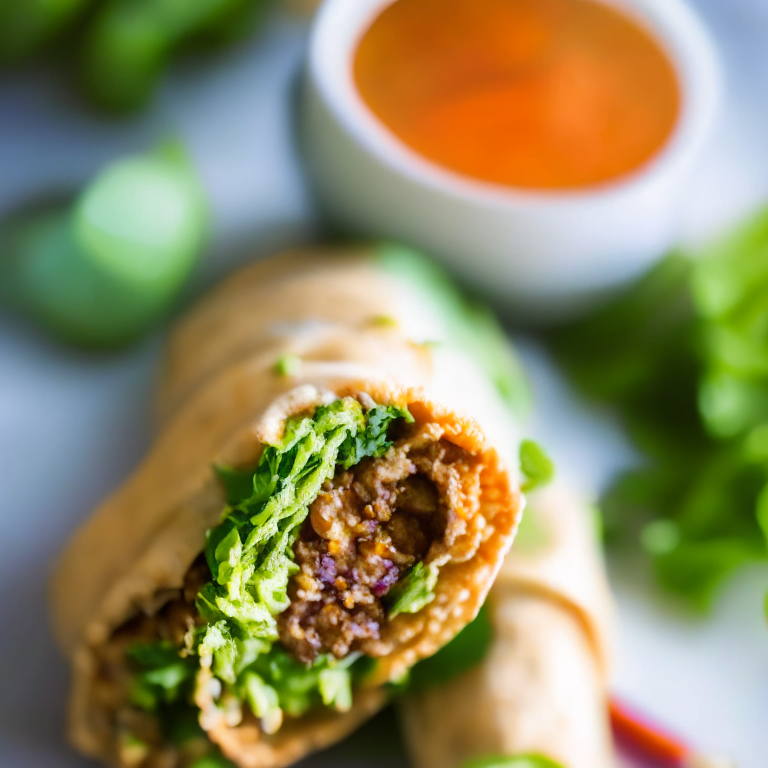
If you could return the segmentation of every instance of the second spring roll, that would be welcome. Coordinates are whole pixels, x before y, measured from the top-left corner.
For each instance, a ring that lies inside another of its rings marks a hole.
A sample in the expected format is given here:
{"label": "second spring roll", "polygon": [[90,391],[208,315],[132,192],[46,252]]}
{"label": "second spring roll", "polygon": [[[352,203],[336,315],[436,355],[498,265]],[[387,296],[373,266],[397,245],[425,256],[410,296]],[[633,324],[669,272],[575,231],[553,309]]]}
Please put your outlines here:
{"label": "second spring roll", "polygon": [[488,641],[480,663],[445,683],[432,679],[430,685],[404,698],[401,719],[416,768],[463,768],[489,759],[488,765],[504,765],[503,758],[537,755],[565,768],[613,768],[614,762],[607,710],[606,679],[611,631],[611,600],[595,538],[592,512],[576,495],[555,485],[533,493],[520,534],[502,568],[480,620],[488,627],[474,626],[474,636]]}
{"label": "second spring roll", "polygon": [[466,305],[440,272],[418,257],[391,247],[342,252],[317,250],[286,255],[237,273],[195,307],[172,333],[158,397],[160,435],[140,468],[84,525],[66,549],[52,582],[56,634],[74,669],[69,732],[77,748],[120,768],[190,768],[219,750],[242,768],[277,768],[340,738],[386,703],[389,683],[450,640],[477,613],[511,543],[522,507],[504,399],[515,398],[515,370],[486,314]]}

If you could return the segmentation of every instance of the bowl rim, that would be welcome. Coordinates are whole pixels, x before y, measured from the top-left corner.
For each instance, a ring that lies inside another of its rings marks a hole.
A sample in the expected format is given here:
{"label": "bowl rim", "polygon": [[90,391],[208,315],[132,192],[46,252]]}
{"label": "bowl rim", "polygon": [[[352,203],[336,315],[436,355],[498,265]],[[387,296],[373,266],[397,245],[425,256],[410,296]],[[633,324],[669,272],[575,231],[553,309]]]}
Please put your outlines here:
{"label": "bowl rim", "polygon": [[621,10],[647,29],[669,57],[676,71],[682,91],[682,109],[672,133],[654,156],[632,172],[596,185],[564,190],[531,190],[475,179],[444,167],[424,157],[401,141],[373,112],[364,101],[354,84],[351,61],[360,40],[380,11],[397,0],[325,0],[316,17],[310,35],[306,76],[336,121],[354,141],[383,165],[413,183],[437,193],[488,207],[542,208],[584,206],[647,192],[685,170],[706,140],[720,104],[722,88],[722,70],[712,38],[698,15],[685,0],[595,0]]}

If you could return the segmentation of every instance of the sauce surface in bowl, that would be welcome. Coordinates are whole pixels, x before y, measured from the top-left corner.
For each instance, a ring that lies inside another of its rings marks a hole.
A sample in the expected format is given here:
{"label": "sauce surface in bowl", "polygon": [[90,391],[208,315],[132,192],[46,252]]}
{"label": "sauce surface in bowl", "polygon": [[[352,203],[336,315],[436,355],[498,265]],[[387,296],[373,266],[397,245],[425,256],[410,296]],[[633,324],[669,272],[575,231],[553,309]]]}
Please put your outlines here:
{"label": "sauce surface in bowl", "polygon": [[383,10],[364,34],[354,55],[353,74],[357,90],[370,109],[399,139],[422,156],[450,170],[485,181],[529,190],[558,190],[580,188],[614,180],[641,167],[661,149],[674,130],[682,106],[678,77],[668,56],[650,33],[620,10],[593,0],[397,0]]}

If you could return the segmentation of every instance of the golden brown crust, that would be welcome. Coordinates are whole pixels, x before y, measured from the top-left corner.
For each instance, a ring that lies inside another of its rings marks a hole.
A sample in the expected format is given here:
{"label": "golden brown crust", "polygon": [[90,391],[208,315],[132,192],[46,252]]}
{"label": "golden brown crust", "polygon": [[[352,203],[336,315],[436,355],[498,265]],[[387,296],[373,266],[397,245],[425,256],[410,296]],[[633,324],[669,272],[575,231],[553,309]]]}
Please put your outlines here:
{"label": "golden brown crust", "polygon": [[582,626],[591,644],[604,678],[608,676],[610,670],[614,620],[613,605],[602,555],[597,538],[595,514],[591,506],[575,492],[557,483],[538,492],[532,497],[530,513],[535,530],[535,543],[528,543],[523,535],[501,567],[497,581],[498,590],[502,590],[505,585],[540,595],[541,599],[556,603],[571,613]]}
{"label": "golden brown crust", "polygon": [[[157,399],[157,412],[161,421],[166,420],[188,396],[211,376],[234,362],[261,354],[269,354],[274,359],[283,354],[310,355],[319,360],[347,359],[348,350],[332,349],[339,332],[374,330],[369,341],[391,336],[386,326],[376,326],[376,320],[393,315],[392,291],[387,289],[387,277],[374,267],[369,259],[370,249],[352,248],[345,249],[315,249],[293,251],[244,268],[212,290],[174,328],[170,337]],[[361,344],[354,357],[358,360],[368,344]],[[250,322],[241,322],[245,315]]]}
{"label": "golden brown crust", "polygon": [[491,612],[497,638],[485,662],[444,686],[410,697],[403,705],[402,720],[415,765],[419,768],[461,768],[468,760],[493,755],[541,754],[569,768],[612,768],[613,762],[601,670],[582,627],[574,615],[538,595],[521,590],[501,595],[494,591],[491,597]]}

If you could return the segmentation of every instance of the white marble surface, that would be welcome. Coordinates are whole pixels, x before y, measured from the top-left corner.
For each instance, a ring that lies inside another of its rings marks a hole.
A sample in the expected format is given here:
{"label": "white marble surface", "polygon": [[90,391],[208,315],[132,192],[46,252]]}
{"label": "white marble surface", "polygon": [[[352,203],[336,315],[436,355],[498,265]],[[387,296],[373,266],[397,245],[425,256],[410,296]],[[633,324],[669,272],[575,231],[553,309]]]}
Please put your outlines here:
{"label": "white marble surface", "polygon": [[[152,436],[148,405],[161,336],[119,355],[92,358],[63,349],[5,315],[0,319],[0,579],[5,586],[0,649],[0,765],[12,768],[67,768],[89,764],[67,749],[61,736],[66,673],[46,629],[45,590],[51,561],[71,530],[93,505],[135,466]],[[302,57],[305,32],[300,24],[277,19],[252,43],[203,66],[189,65],[175,72],[150,115],[129,123],[103,123],[81,113],[53,77],[42,72],[0,83],[0,214],[36,194],[79,183],[113,155],[141,147],[168,133],[180,134],[189,144],[213,197],[216,240],[201,269],[194,290],[251,256],[312,239],[318,234],[317,214],[301,173],[292,132],[293,88]],[[696,621],[673,610],[629,563],[613,563],[612,572],[619,603],[621,638],[615,688],[703,747],[735,756],[742,768],[764,768],[768,762],[768,637],[761,606],[768,575],[763,568],[742,575],[725,590],[711,618]],[[768,196],[768,0],[698,0],[722,48],[730,83],[722,118],[698,170],[680,235],[688,241],[703,237]],[[611,420],[576,403],[536,349],[525,347],[540,397],[536,431],[552,448],[556,458],[583,486],[599,488],[614,469],[632,458]],[[347,758],[315,759],[310,765],[375,765],[350,752]],[[403,760],[383,757],[376,765],[400,765]]]}

